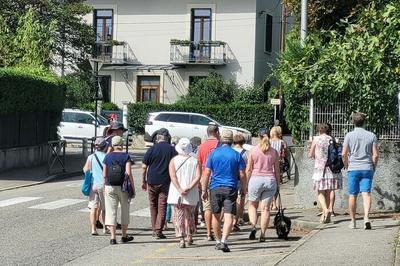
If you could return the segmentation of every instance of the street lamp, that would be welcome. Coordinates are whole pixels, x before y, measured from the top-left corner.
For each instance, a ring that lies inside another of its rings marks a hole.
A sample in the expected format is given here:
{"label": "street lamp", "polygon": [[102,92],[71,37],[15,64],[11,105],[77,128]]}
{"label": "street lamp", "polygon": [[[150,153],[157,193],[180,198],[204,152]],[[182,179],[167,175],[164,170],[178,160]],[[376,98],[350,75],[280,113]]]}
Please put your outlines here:
{"label": "street lamp", "polygon": [[90,64],[93,70],[93,74],[95,82],[94,81],[95,91],[95,121],[94,125],[95,129],[94,134],[95,132],[94,137],[97,138],[98,117],[98,101],[100,97],[101,93],[101,91],[99,95],[99,89],[101,88],[99,80],[99,76],[98,74],[103,64],[102,60],[101,60],[93,58],[89,59]]}

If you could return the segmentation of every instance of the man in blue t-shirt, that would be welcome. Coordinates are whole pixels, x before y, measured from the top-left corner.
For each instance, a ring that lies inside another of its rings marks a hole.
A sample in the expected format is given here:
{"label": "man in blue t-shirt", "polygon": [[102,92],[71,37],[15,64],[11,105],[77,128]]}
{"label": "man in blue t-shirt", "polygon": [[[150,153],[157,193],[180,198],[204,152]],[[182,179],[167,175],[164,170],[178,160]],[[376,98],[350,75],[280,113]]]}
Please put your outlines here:
{"label": "man in blue t-shirt", "polygon": [[165,223],[167,200],[169,189],[170,181],[169,168],[169,164],[172,158],[177,155],[175,148],[169,143],[170,137],[168,130],[164,129],[158,132],[156,137],[157,141],[146,153],[143,159],[141,172],[142,182],[142,190],[148,191],[151,219],[153,234],[156,239],[164,239],[166,238],[162,231],[163,231]]}
{"label": "man in blue t-shirt", "polygon": [[[205,177],[202,184],[202,197],[205,201],[210,197],[213,220],[212,222],[214,234],[217,242],[215,248],[224,252],[229,252],[230,250],[227,244],[227,239],[231,231],[236,213],[236,205],[238,181],[238,176],[240,176],[241,184],[246,184],[245,175],[245,163],[241,155],[231,147],[233,140],[233,132],[229,130],[222,131],[220,140],[221,146],[212,151],[207,160],[205,172]],[[224,209],[224,221],[222,237],[220,228],[221,220],[221,214],[222,206]],[[246,191],[246,186],[242,186],[241,191],[244,195]],[[207,185],[209,184],[210,195],[208,195]],[[210,174],[211,176],[211,182],[209,183]]]}

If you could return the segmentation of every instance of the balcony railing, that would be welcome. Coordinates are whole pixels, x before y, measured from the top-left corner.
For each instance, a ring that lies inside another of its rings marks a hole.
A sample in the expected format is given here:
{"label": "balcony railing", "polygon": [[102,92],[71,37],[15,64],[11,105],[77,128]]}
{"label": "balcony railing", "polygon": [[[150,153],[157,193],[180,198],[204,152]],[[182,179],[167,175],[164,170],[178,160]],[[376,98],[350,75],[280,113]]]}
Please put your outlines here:
{"label": "balcony railing", "polygon": [[140,64],[136,57],[131,48],[127,42],[108,41],[106,42],[96,42],[96,58],[101,60],[105,64]]}
{"label": "balcony railing", "polygon": [[197,42],[182,40],[170,40],[170,63],[174,65],[188,65],[193,64],[202,65],[225,65],[227,62],[227,46],[225,42],[219,41],[203,41]]}

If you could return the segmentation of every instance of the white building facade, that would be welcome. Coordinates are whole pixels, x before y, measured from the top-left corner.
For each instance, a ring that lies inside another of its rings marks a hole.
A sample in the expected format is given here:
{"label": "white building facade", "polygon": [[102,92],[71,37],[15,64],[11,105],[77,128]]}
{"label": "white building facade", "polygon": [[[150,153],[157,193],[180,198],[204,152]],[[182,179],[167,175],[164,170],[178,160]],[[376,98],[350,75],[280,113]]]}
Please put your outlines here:
{"label": "white building facade", "polygon": [[93,7],[93,13],[86,17],[87,23],[92,23],[97,35],[96,55],[101,62],[100,74],[104,100],[113,102],[121,106],[123,102],[152,101],[162,103],[173,103],[186,93],[189,85],[197,79],[206,76],[213,71],[220,74],[227,80],[233,80],[242,85],[254,83],[263,84],[266,76],[269,72],[269,65],[275,62],[281,46],[281,0],[116,0],[112,1],[100,0],[91,0],[87,3]]}

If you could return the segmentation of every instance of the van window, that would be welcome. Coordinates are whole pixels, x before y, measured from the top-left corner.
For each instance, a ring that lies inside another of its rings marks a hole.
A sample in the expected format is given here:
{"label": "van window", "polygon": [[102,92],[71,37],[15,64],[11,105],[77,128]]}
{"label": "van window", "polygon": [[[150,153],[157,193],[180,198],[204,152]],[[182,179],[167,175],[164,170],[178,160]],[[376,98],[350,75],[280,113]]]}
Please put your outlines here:
{"label": "van window", "polygon": [[69,112],[63,112],[62,115],[62,122],[76,123],[77,122],[76,120],[75,113]]}
{"label": "van window", "polygon": [[204,125],[208,126],[209,123],[213,121],[207,118],[207,117],[195,115],[192,115],[191,118],[191,123],[193,124],[200,125]]}
{"label": "van window", "polygon": [[94,120],[94,119],[91,115],[83,113],[76,113],[76,121],[77,123],[92,124]]}
{"label": "van window", "polygon": [[168,120],[168,122],[186,123],[190,123],[189,118],[190,118],[189,115],[183,114],[170,114],[170,116]]}
{"label": "van window", "polygon": [[168,121],[168,120],[170,116],[170,114],[167,114],[163,113],[161,114],[160,114],[153,120],[158,121],[164,121],[164,122]]}

